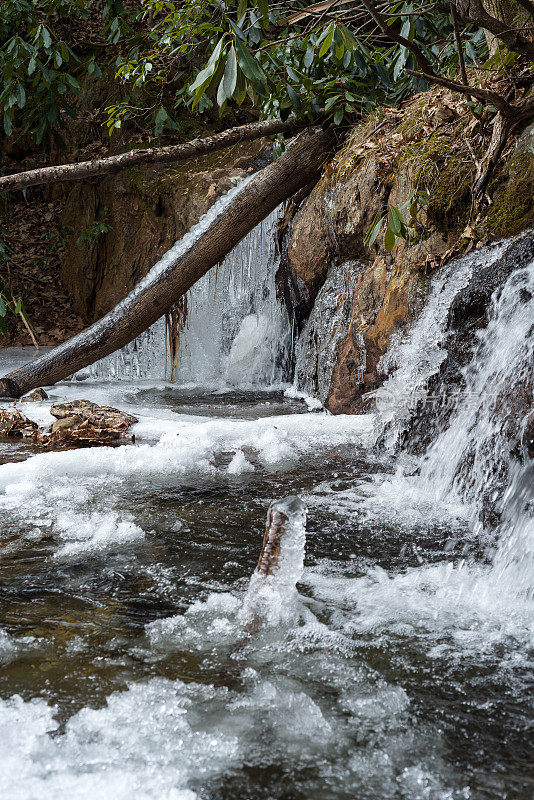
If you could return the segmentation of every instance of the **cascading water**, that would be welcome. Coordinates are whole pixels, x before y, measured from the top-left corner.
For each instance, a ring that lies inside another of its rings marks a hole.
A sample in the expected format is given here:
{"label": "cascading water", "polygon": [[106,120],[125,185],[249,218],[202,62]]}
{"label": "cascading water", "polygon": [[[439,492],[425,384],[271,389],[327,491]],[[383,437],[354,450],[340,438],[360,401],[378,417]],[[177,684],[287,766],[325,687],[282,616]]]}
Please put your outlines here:
{"label": "cascading water", "polygon": [[[409,471],[417,471],[416,483],[423,487],[428,502],[440,505],[467,502],[476,535],[482,545],[489,546],[493,566],[489,579],[495,587],[512,595],[532,596],[534,592],[534,550],[533,465],[526,451],[527,425],[531,424],[534,380],[534,261],[512,273],[493,295],[486,327],[479,331],[477,345],[469,363],[462,371],[462,390],[451,386],[451,397],[428,398],[428,380],[436,373],[447,354],[447,319],[452,300],[464,289],[473,270],[496,261],[502,255],[503,247],[498,247],[452,264],[434,283],[424,309],[405,340],[392,347],[383,363],[384,367],[398,364],[378,394],[382,406],[375,424],[375,434],[391,448],[395,447],[418,401],[423,414],[428,414],[432,403],[452,403],[453,409],[441,431],[414,468],[413,460]],[[488,517],[488,507],[492,509],[495,529],[491,537],[480,522]],[[403,493],[401,468],[397,490]]]}
{"label": "cascading water", "polygon": [[513,273],[499,292],[494,294],[487,327],[480,333],[480,343],[471,362],[464,371],[465,389],[458,399],[458,406],[449,424],[430,447],[422,464],[421,477],[434,492],[437,500],[454,493],[472,503],[478,516],[482,513],[486,498],[496,504],[502,518],[497,531],[498,546],[493,562],[495,571],[513,593],[534,594],[534,546],[533,469],[522,442],[524,430],[531,410],[534,385],[534,260],[529,266]]}
{"label": "cascading water", "polygon": [[406,337],[401,336],[391,342],[387,352],[380,361],[379,368],[388,378],[376,395],[377,406],[376,427],[377,437],[381,436],[386,449],[392,450],[396,448],[403,433],[414,412],[417,402],[424,401],[428,394],[428,381],[436,373],[447,354],[447,320],[452,301],[466,288],[474,271],[497,262],[503,251],[503,247],[499,245],[474,253],[450,263],[432,282],[429,294],[422,310]]}
{"label": "cascading water", "polygon": [[[278,264],[275,231],[280,212],[278,208],[244,238],[219,266],[213,269],[195,284],[188,294],[188,312],[185,327],[180,333],[176,382],[215,388],[228,385],[243,388],[275,385],[288,380],[287,366],[291,342],[291,326],[287,312],[277,292],[276,275]],[[150,379],[164,380],[166,369],[165,323],[161,319],[146,332],[120,351],[95,364],[90,370],[91,377],[115,380]],[[217,206],[225,201],[222,197],[207,214],[211,216],[217,213]],[[171,368],[167,364],[167,378]]]}

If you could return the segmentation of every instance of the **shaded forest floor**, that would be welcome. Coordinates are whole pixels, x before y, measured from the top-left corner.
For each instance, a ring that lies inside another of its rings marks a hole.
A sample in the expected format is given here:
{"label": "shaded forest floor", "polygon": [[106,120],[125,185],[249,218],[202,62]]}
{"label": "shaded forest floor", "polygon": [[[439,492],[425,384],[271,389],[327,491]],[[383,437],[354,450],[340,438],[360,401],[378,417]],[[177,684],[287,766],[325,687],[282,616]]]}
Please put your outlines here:
{"label": "shaded forest floor", "polygon": [[[9,208],[8,232],[6,238],[9,249],[9,257],[2,266],[1,277],[11,290],[15,298],[21,297],[37,341],[41,345],[56,345],[78,332],[84,327],[83,321],[73,309],[71,300],[63,288],[60,279],[60,258],[65,249],[64,238],[60,218],[64,200],[44,200],[40,191],[41,198],[35,197],[12,204]],[[31,338],[20,318],[9,314],[6,319],[8,337],[0,337],[0,347],[31,345]]]}

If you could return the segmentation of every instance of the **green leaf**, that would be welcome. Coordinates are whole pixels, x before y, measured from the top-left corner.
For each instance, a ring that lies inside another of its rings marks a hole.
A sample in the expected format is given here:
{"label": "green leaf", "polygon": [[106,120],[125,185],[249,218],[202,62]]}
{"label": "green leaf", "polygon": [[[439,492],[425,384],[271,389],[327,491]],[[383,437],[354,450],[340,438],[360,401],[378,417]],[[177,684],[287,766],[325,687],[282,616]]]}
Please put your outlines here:
{"label": "green leaf", "polygon": [[28,68],[28,75],[30,76],[35,72],[36,64],[36,59],[33,55],[29,61]]}
{"label": "green leaf", "polygon": [[268,18],[269,7],[269,3],[268,0],[257,0],[257,3],[259,11],[262,17],[267,18]]}
{"label": "green leaf", "polygon": [[224,88],[224,75],[220,81],[218,86],[217,93],[216,97],[219,108],[221,108],[226,101],[226,96]]}
{"label": "green leaf", "polygon": [[233,44],[230,48],[226,63],[225,69],[222,81],[225,97],[229,99],[233,97],[237,83],[237,66],[236,53]]}
{"label": "green leaf", "polygon": [[238,70],[237,80],[236,87],[234,94],[234,98],[238,105],[242,104],[246,96],[246,89],[247,91],[246,81],[242,71]]}
{"label": "green leaf", "polygon": [[371,248],[375,242],[382,228],[384,220],[384,216],[377,214],[375,217],[373,222],[364,239],[364,244]]}
{"label": "green leaf", "polygon": [[7,307],[4,299],[1,295],[0,298],[0,318],[2,318],[6,316],[7,311]]}
{"label": "green leaf", "polygon": [[246,13],[247,7],[247,0],[238,0],[237,15],[238,24],[241,24]]}
{"label": "green leaf", "polygon": [[239,40],[246,42],[246,36],[243,31],[239,26],[234,23],[232,19],[228,17],[227,20],[231,28]]}
{"label": "green leaf", "polygon": [[385,235],[384,240],[384,244],[388,252],[392,251],[395,245],[396,241],[396,237],[390,226],[388,225]]}
{"label": "green leaf", "polygon": [[342,98],[339,94],[332,97],[328,98],[325,104],[325,112],[329,111],[332,106],[338,101]]}
{"label": "green leaf", "polygon": [[263,91],[266,85],[265,76],[258,63],[254,57],[253,57],[245,44],[237,38],[235,43],[236,49],[237,60],[241,69],[246,77],[250,79],[255,85],[258,84]]}
{"label": "green leaf", "polygon": [[26,102],[26,93],[23,85],[20,83],[18,86],[17,95],[17,99],[19,108],[23,108]]}
{"label": "green leaf", "polygon": [[222,49],[224,42],[224,37],[222,37],[217,43],[208,61],[208,66],[212,65],[217,65],[219,61],[221,55]]}
{"label": "green leaf", "polygon": [[8,114],[4,113],[3,121],[4,129],[6,136],[11,136],[13,130],[12,121]]}
{"label": "green leaf", "polygon": [[289,98],[293,107],[297,112],[301,112],[302,106],[298,95],[294,88],[289,85],[288,84],[287,89]]}
{"label": "green leaf", "polygon": [[401,36],[402,36],[410,41],[412,41],[414,37],[415,29],[413,22],[408,19],[404,21],[404,22],[401,28]]}
{"label": "green leaf", "polygon": [[388,220],[388,225],[396,236],[398,236],[401,234],[403,226],[403,220],[399,210],[393,205],[389,207]]}
{"label": "green leaf", "polygon": [[191,94],[197,91],[202,89],[209,81],[213,75],[216,69],[216,64],[212,63],[203,69],[197,76],[195,80],[189,87],[189,91]]}
{"label": "green leaf", "polygon": [[335,125],[339,125],[342,121],[343,120],[344,112],[343,108],[339,108],[335,113],[334,117],[334,121]]}
{"label": "green leaf", "polygon": [[162,132],[164,124],[168,120],[168,115],[165,109],[162,106],[158,111],[155,118],[155,134],[159,136]]}
{"label": "green leaf", "polygon": [[44,46],[47,49],[51,47],[52,41],[50,34],[47,28],[43,27],[42,30],[42,38]]}
{"label": "green leaf", "polygon": [[16,301],[16,302],[13,314],[17,315],[21,312],[22,302],[20,298]]}
{"label": "green leaf", "polygon": [[331,23],[327,31],[327,33],[324,39],[318,54],[318,57],[321,58],[324,56],[329,49],[332,43],[334,35],[335,27],[333,23]]}

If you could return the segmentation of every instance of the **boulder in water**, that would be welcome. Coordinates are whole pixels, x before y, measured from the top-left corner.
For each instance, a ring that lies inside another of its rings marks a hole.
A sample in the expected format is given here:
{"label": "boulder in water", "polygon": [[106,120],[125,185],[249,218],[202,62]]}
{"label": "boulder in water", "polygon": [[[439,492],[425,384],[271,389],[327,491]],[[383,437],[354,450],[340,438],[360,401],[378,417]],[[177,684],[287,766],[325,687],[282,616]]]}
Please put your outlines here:
{"label": "boulder in water", "polygon": [[30,392],[26,395],[22,397],[20,402],[26,403],[29,402],[40,402],[48,399],[48,395],[43,388],[39,387]]}
{"label": "boulder in water", "polygon": [[78,400],[73,402],[52,405],[50,413],[57,418],[49,430],[40,428],[35,422],[16,410],[0,409],[0,435],[10,438],[30,439],[37,445],[47,449],[72,448],[107,444],[120,438],[137,419],[131,415],[111,407],[101,406],[85,400]]}
{"label": "boulder in water", "polygon": [[[136,417],[112,407],[105,406],[101,406],[95,403],[83,399],[65,403],[61,403],[53,404],[50,409],[50,414],[60,420],[67,420],[78,421],[78,423],[86,422],[93,427],[100,429],[114,429],[125,430],[138,421]],[[65,424],[57,427],[73,427]]]}

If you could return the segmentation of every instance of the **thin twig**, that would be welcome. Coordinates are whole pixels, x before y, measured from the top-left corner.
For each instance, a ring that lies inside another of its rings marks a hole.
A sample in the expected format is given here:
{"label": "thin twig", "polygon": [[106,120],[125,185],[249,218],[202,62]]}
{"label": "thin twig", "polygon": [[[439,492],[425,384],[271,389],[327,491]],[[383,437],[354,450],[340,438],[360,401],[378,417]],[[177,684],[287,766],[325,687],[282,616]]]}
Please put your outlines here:
{"label": "thin twig", "polygon": [[36,349],[39,350],[39,345],[28,322],[25,317],[22,311],[22,309],[19,313],[24,325],[26,328],[32,340],[32,342]]}

